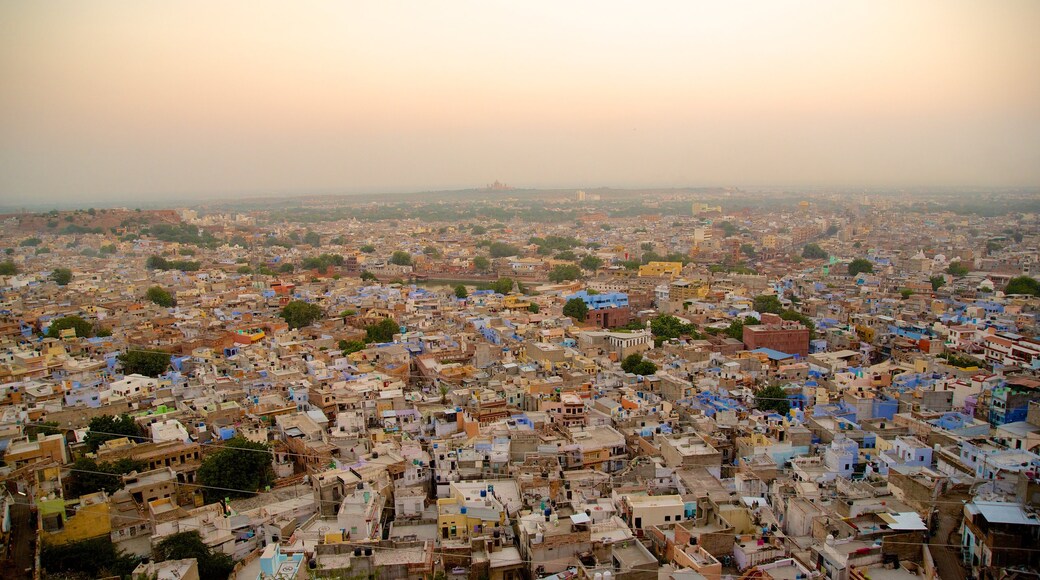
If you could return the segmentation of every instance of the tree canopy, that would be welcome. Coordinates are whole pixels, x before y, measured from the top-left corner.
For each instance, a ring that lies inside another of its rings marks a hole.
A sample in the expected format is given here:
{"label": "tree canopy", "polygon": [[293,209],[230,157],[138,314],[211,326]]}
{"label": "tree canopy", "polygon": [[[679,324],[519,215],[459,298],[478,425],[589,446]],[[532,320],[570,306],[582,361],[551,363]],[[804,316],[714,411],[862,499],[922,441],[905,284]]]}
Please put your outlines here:
{"label": "tree canopy", "polygon": [[51,274],[51,278],[58,286],[65,286],[69,284],[73,277],[73,272],[67,268],[59,268],[54,269]]}
{"label": "tree canopy", "polygon": [[174,306],[176,302],[171,293],[159,286],[151,286],[146,292],[146,298],[152,302],[162,307],[168,308]]}
{"label": "tree canopy", "polygon": [[548,275],[549,280],[558,283],[566,281],[578,280],[581,276],[581,267],[571,264],[556,265]]}
{"label": "tree canopy", "polygon": [[74,328],[77,336],[83,338],[93,336],[93,324],[79,316],[71,315],[53,320],[49,326],[46,335],[51,338],[58,338],[63,330]]}
{"label": "tree canopy", "polygon": [[10,276],[18,274],[19,270],[16,264],[12,260],[8,260],[0,263],[0,275]]}
{"label": "tree canopy", "polygon": [[586,320],[588,313],[588,307],[583,299],[575,297],[577,298],[572,298],[566,302],[563,308],[563,314],[572,318],[580,322],[584,322]]}
{"label": "tree canopy", "polygon": [[873,264],[868,260],[864,258],[856,258],[851,261],[848,267],[848,272],[850,276],[856,276],[861,273],[873,273],[874,271]]}
{"label": "tree canopy", "polygon": [[781,303],[776,295],[759,295],[754,298],[753,303],[753,307],[756,312],[763,313],[768,313],[779,314],[783,308]]}
{"label": "tree canopy", "polygon": [[810,243],[803,246],[802,257],[806,259],[826,259],[829,257],[828,253],[817,244],[813,243]]}
{"label": "tree canopy", "polygon": [[215,501],[225,497],[247,497],[273,483],[275,478],[272,463],[272,454],[266,444],[255,442],[240,436],[236,436],[226,441],[223,447],[204,458],[197,474],[198,478],[203,485],[208,486],[204,491],[208,501]]}
{"label": "tree canopy", "polygon": [[1010,280],[1005,289],[1005,294],[1023,294],[1036,296],[1040,296],[1040,282],[1037,280],[1028,276],[1020,276]]}
{"label": "tree canopy", "polygon": [[784,415],[790,410],[790,404],[787,398],[786,392],[780,385],[773,385],[760,388],[755,395],[755,403],[757,408],[764,411],[774,411],[779,414]]}
{"label": "tree canopy", "polygon": [[234,562],[231,556],[218,550],[212,549],[204,543],[199,532],[194,530],[174,534],[166,537],[155,546],[153,553],[157,561],[189,559],[193,558],[197,560],[200,580],[224,580],[229,577],[234,567]]}
{"label": "tree canopy", "polygon": [[520,248],[514,245],[499,241],[490,243],[489,252],[491,256],[496,258],[514,256],[520,254]]}
{"label": "tree canopy", "polygon": [[970,269],[960,261],[956,261],[950,263],[945,271],[949,274],[956,277],[963,277],[967,275],[970,271]]}
{"label": "tree canopy", "polygon": [[412,260],[411,255],[407,252],[398,250],[393,252],[390,259],[390,263],[397,265],[407,266],[412,264]]}
{"label": "tree canopy", "polygon": [[455,297],[459,299],[463,299],[467,298],[468,294],[467,290],[465,286],[461,284],[454,287],[454,293]]}
{"label": "tree canopy", "polygon": [[650,320],[650,328],[656,346],[660,346],[666,340],[678,338],[685,335],[695,338],[701,337],[697,331],[695,325],[684,323],[676,317],[671,315],[660,315]]}
{"label": "tree canopy", "polygon": [[311,325],[321,317],[322,313],[321,309],[318,305],[302,301],[294,300],[285,305],[280,313],[280,317],[286,321],[290,329],[299,329]]}
{"label": "tree canopy", "polygon": [[111,462],[99,462],[90,457],[81,457],[74,462],[72,470],[68,480],[68,497],[78,497],[99,491],[104,491],[110,495],[124,486],[120,476],[136,471],[143,472],[147,467],[147,463],[127,457]]}
{"label": "tree canopy", "polygon": [[635,353],[628,356],[622,361],[621,366],[624,371],[634,374],[643,376],[655,374],[658,368],[653,362],[646,359],[640,353]]}
{"label": "tree canopy", "polygon": [[478,255],[473,258],[473,265],[476,270],[481,271],[487,271],[490,266],[490,261],[487,257]]}
{"label": "tree canopy", "polygon": [[157,350],[139,350],[133,349],[120,354],[117,358],[121,365],[124,374],[138,374],[153,377],[157,377],[168,370],[170,366],[170,354],[166,352]]}
{"label": "tree canopy", "polygon": [[137,441],[144,440],[144,430],[127,414],[123,414],[117,417],[112,415],[100,415],[92,418],[88,425],[88,433],[83,441],[91,452],[96,452],[99,446],[106,441],[123,437],[127,437]]}
{"label": "tree canopy", "polygon": [[376,323],[366,326],[366,338],[368,342],[383,343],[392,341],[394,334],[399,332],[399,327],[396,321],[391,318],[386,318]]}

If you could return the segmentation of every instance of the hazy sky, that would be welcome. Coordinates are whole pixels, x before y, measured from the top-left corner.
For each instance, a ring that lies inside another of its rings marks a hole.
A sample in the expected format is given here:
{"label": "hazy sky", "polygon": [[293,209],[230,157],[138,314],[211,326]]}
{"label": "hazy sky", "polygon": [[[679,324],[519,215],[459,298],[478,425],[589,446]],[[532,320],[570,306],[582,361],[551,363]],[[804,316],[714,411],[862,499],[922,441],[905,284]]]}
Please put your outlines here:
{"label": "hazy sky", "polygon": [[185,195],[314,191],[413,190],[478,186],[496,179],[524,187],[736,185],[1040,185],[1040,2],[1035,0],[605,1],[305,1],[0,1],[0,203],[170,198]]}

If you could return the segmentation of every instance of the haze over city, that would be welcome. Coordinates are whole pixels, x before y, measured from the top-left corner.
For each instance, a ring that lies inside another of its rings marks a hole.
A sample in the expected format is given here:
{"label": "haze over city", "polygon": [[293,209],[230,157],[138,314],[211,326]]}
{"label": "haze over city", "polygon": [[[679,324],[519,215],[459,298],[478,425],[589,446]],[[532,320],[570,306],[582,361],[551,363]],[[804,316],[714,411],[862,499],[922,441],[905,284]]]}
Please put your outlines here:
{"label": "haze over city", "polygon": [[242,195],[320,192],[343,193],[469,188],[497,179],[525,187],[791,186],[870,187],[968,186],[1035,187],[1040,179],[1040,3],[1028,1],[922,1],[710,2],[307,2],[6,2],[0,5],[0,205],[39,204],[87,205],[126,200],[149,204]]}

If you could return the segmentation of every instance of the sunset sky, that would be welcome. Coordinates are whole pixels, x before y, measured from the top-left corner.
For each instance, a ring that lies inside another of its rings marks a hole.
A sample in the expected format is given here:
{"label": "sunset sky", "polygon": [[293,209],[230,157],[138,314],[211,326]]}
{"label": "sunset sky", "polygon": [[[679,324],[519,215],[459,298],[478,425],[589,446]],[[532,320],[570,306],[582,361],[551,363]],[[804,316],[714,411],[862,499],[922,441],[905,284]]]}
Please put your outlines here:
{"label": "sunset sky", "polygon": [[475,187],[497,179],[520,187],[673,186],[1040,186],[1040,3],[1034,0],[606,1],[223,1],[87,1],[80,2],[0,1],[0,204],[193,199],[241,194],[396,191]]}

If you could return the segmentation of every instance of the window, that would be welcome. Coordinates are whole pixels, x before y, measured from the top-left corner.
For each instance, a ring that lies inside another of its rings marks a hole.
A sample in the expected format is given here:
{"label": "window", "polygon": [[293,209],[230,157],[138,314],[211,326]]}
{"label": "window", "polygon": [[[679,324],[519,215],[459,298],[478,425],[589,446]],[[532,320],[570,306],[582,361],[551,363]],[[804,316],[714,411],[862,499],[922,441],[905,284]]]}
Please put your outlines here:
{"label": "window", "polygon": [[664,521],[669,522],[671,521],[671,517],[670,515],[666,515],[665,517],[664,515]]}

